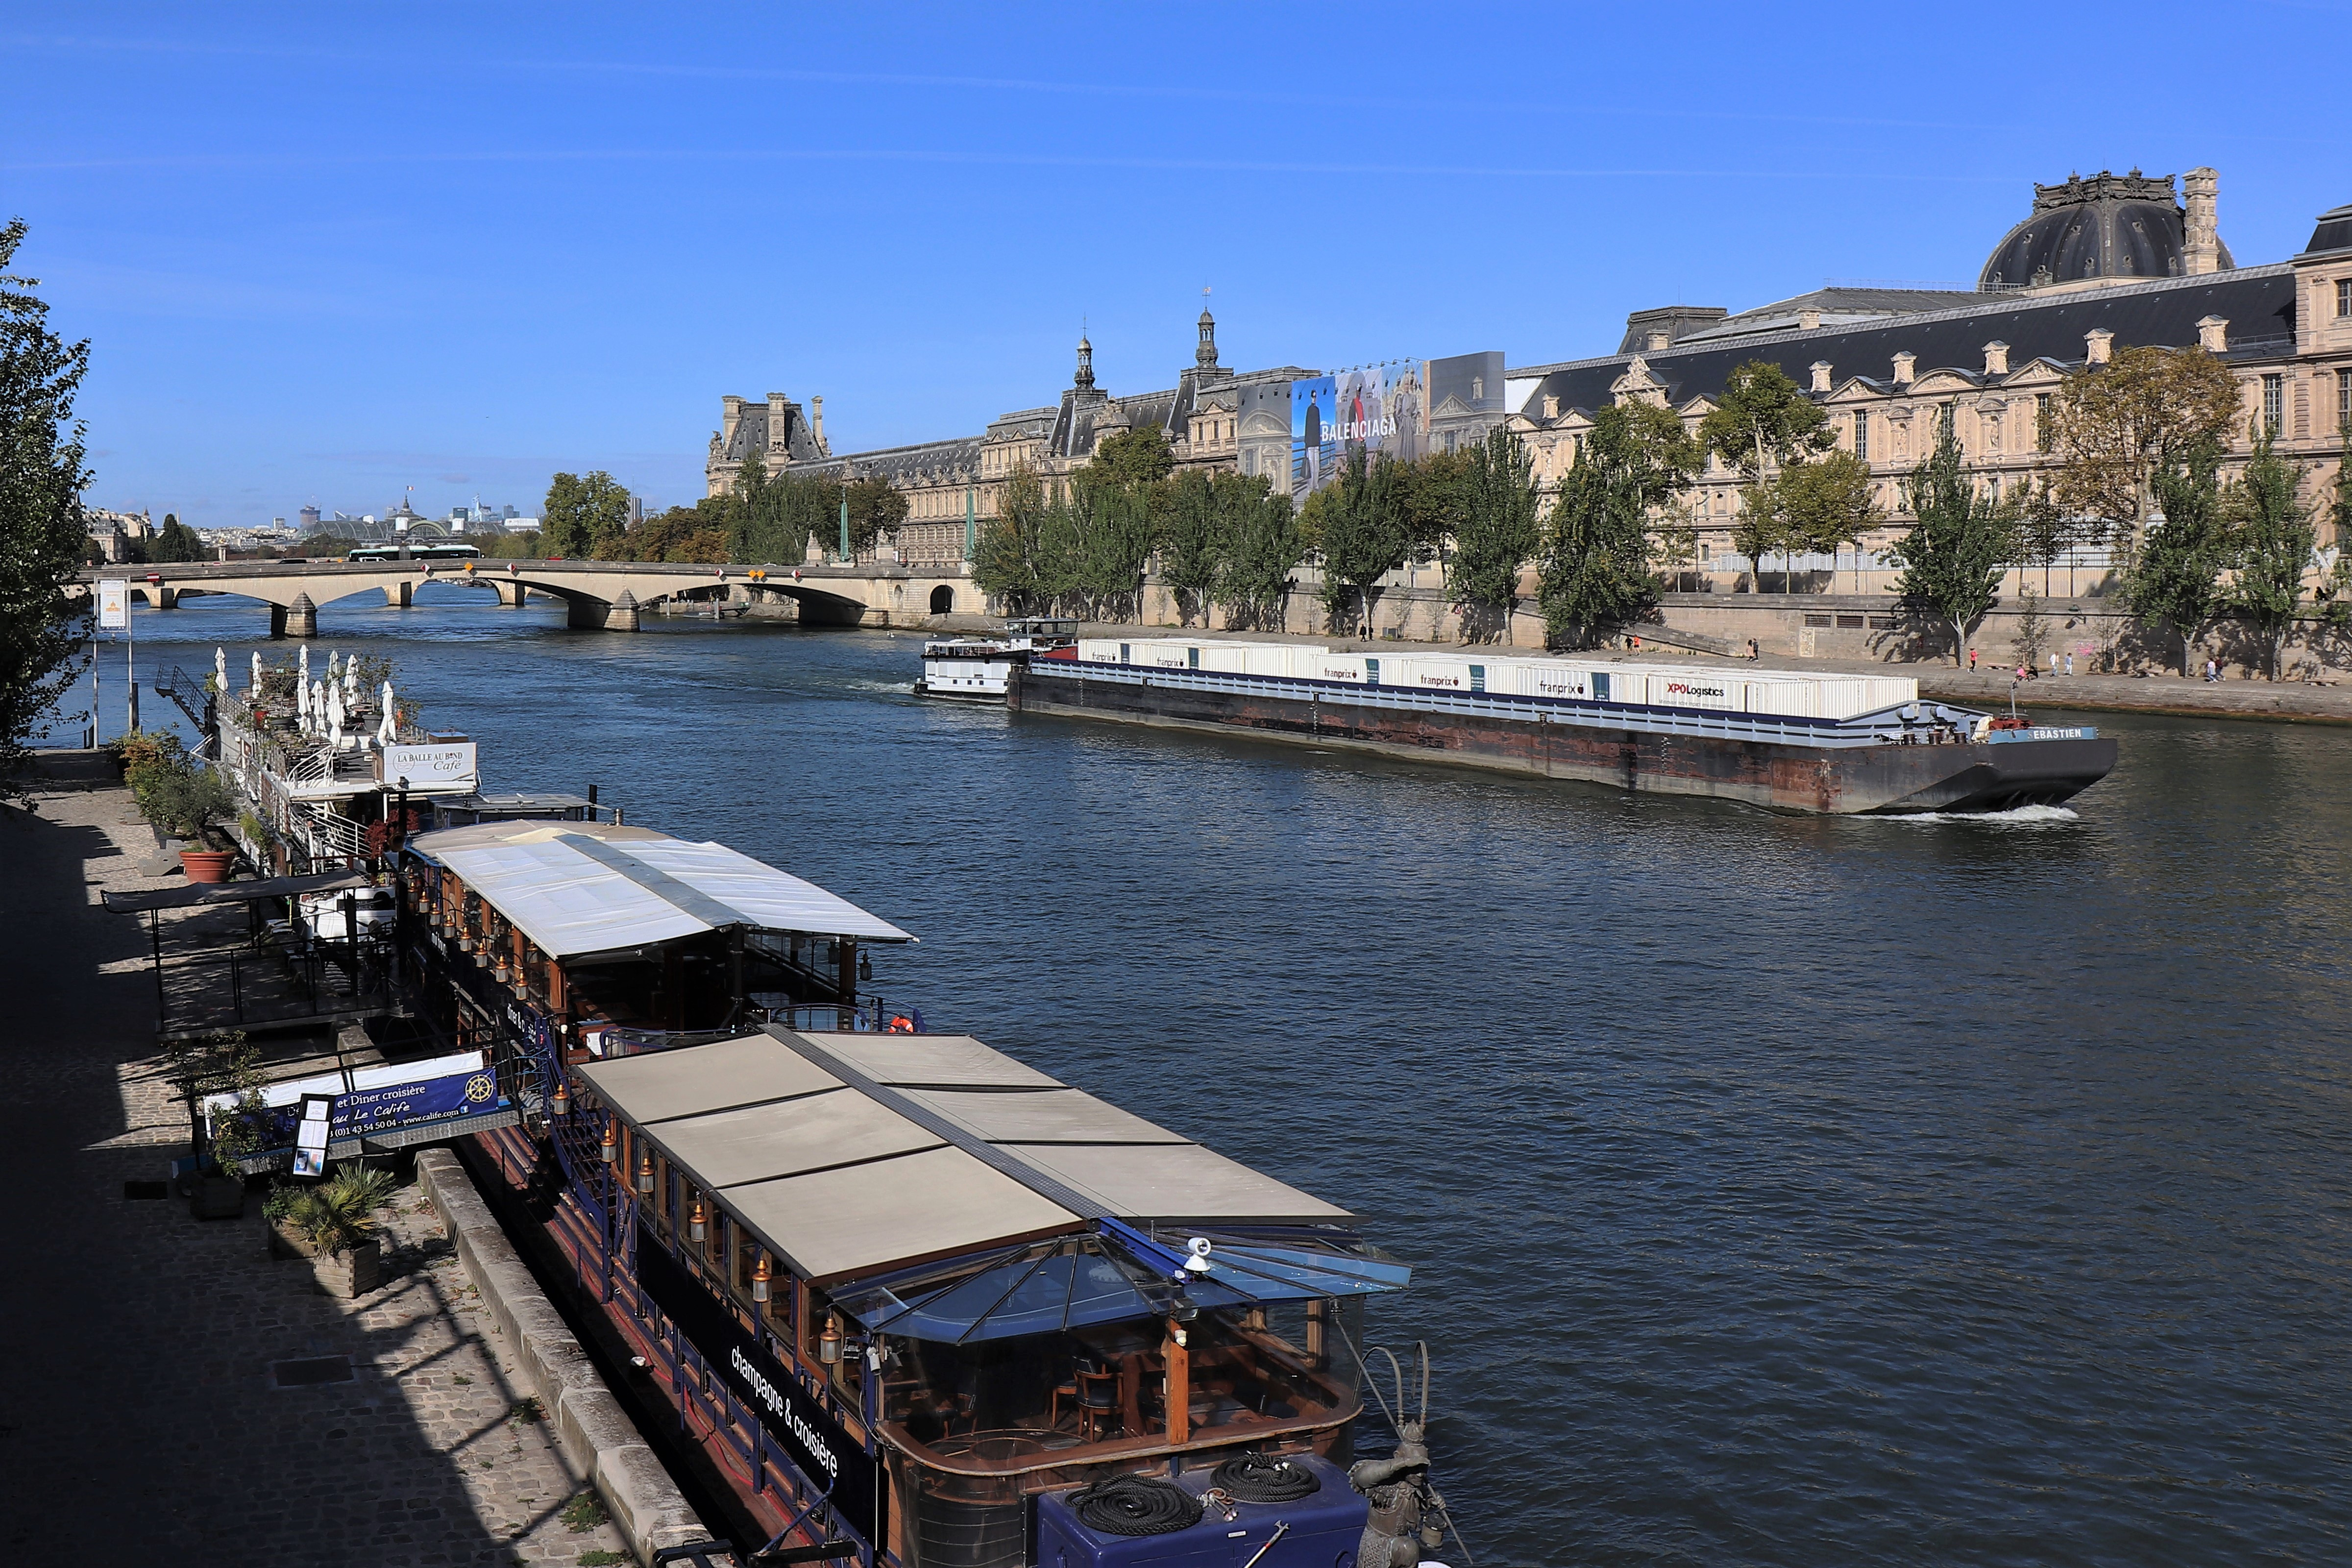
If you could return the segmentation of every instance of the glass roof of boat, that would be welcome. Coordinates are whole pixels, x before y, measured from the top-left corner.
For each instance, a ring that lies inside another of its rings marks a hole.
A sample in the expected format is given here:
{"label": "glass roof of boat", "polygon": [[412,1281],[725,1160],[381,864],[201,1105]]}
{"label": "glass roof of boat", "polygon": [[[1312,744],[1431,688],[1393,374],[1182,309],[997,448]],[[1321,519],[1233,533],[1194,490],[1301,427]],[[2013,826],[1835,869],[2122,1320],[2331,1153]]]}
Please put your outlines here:
{"label": "glass roof of boat", "polygon": [[815,885],[715,843],[693,843],[645,828],[598,824],[522,820],[488,823],[421,835],[410,842],[415,852],[454,872],[546,952],[558,959],[666,942],[735,926],[897,943],[915,941],[909,933]]}

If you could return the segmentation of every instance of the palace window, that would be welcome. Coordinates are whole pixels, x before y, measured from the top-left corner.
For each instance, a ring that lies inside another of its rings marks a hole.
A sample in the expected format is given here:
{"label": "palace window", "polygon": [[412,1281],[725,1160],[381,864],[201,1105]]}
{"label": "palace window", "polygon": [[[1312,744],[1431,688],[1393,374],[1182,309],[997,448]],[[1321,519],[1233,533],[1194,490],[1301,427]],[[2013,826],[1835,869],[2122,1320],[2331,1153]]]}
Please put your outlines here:
{"label": "palace window", "polygon": [[2336,313],[2338,318],[2352,318],[2352,279],[2341,279],[2336,281]]}
{"label": "palace window", "polygon": [[2339,429],[2352,422],[2352,368],[2339,370],[2336,374],[2338,387],[2338,420]]}
{"label": "palace window", "polygon": [[1870,457],[1868,415],[1867,410],[1856,410],[1853,416],[1853,436],[1854,456],[1861,461],[1867,462]]}
{"label": "palace window", "polygon": [[2282,374],[2268,374],[2262,377],[2262,416],[2267,427],[2274,433],[2282,426],[2284,411],[2284,378]]}
{"label": "palace window", "polygon": [[2043,393],[2036,395],[2035,403],[2036,412],[2037,449],[2046,453],[2051,449],[2053,438],[2050,424],[2051,394]]}

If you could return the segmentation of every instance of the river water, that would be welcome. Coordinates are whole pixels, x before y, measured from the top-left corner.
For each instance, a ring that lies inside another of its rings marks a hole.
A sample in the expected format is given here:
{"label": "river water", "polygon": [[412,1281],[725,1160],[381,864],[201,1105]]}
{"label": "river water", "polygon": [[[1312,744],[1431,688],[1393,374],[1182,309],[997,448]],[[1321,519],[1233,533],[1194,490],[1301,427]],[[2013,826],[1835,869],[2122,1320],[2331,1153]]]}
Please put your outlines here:
{"label": "river water", "polygon": [[[475,734],[493,787],[602,788],[639,823],[725,842],[835,889],[919,934],[920,947],[877,958],[877,987],[1116,1102],[1361,1213],[1373,1237],[1418,1268],[1413,1289],[1374,1311],[1374,1340],[1434,1349],[1437,1471],[1481,1564],[2329,1563],[2351,1561],[2352,1099],[2347,1089],[2352,731],[2097,715],[2123,742],[2119,770],[2068,809],[1990,820],[1821,820],[1258,744],[925,704],[910,696],[919,637],[648,619],[641,636],[566,632],[557,613],[436,588],[415,611],[329,606],[319,647],[390,656],[432,724]],[[232,600],[141,618],[140,665],[204,671],[218,641],[241,672],[263,613]],[[122,722],[120,647],[105,669],[105,731]]]}

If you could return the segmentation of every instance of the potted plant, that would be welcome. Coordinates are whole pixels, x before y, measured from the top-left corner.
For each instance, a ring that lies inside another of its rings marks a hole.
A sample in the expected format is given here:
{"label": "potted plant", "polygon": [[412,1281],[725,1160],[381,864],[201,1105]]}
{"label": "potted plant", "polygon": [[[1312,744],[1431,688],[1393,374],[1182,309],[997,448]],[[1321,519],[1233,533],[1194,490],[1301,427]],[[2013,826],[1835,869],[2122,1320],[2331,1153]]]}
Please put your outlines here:
{"label": "potted plant", "polygon": [[[240,1163],[263,1150],[268,1111],[262,1100],[256,1052],[240,1031],[223,1031],[166,1045],[165,1075],[186,1103],[190,1114],[193,1148],[199,1163],[188,1194],[192,1215],[198,1219],[241,1218],[246,1187]],[[205,1101],[225,1095],[231,1097],[230,1105],[207,1111]]]}
{"label": "potted plant", "polygon": [[278,1185],[265,1203],[270,1256],[301,1258],[310,1261],[314,1279],[330,1295],[348,1299],[373,1292],[382,1281],[380,1225],[373,1213],[390,1198],[394,1181],[389,1173],[346,1163],[337,1167],[326,1181],[312,1186]]}

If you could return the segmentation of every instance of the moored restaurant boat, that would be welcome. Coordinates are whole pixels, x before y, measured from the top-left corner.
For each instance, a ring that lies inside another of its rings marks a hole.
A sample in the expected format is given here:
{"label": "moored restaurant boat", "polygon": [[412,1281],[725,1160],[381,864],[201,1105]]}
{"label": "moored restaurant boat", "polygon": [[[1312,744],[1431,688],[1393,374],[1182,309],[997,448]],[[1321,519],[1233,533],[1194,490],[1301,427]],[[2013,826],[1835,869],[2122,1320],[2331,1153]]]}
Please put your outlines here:
{"label": "moored restaurant boat", "polygon": [[2065,801],[2112,771],[2116,744],[2088,726],[2050,726],[1920,698],[1915,679],[1646,663],[1600,655],[1554,659],[1478,654],[1328,649],[1320,646],[1212,638],[1088,638],[1038,657],[1013,672],[1006,700],[1015,711],[1253,735],[1657,792],[1717,796],[1786,812],[1830,815],[1993,811]]}
{"label": "moored restaurant boat", "polygon": [[530,1194],[585,1296],[633,1348],[777,1550],[917,1568],[1132,1562],[1148,1538],[1154,1563],[1276,1567],[1352,1562],[1369,1521],[1386,1541],[1439,1519],[1415,1423],[1396,1455],[1357,1475],[1383,1511],[1351,1487],[1366,1298],[1403,1288],[1411,1271],[1368,1244],[1351,1214],[1103,1101],[964,1035],[926,1032],[919,1013],[862,990],[873,946],[912,941],[907,932],[811,884],[716,846],[599,822],[490,821],[416,836],[398,850],[409,977],[452,1038],[495,1047],[524,1116],[477,1143],[515,1195]]}

